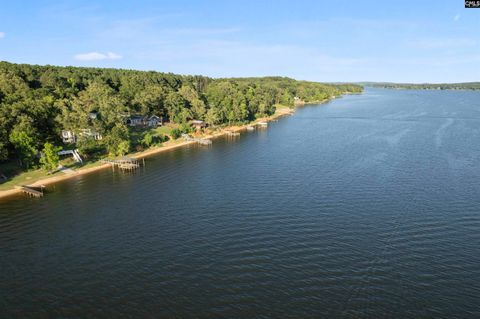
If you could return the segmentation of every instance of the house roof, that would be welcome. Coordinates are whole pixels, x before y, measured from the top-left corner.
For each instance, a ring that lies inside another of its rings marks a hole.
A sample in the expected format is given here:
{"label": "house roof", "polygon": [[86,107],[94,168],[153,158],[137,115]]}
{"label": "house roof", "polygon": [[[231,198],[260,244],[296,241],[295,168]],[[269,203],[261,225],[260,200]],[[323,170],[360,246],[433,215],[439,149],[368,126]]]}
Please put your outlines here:
{"label": "house roof", "polygon": [[145,116],[139,115],[134,115],[130,116],[130,119],[133,120],[140,120],[145,118]]}

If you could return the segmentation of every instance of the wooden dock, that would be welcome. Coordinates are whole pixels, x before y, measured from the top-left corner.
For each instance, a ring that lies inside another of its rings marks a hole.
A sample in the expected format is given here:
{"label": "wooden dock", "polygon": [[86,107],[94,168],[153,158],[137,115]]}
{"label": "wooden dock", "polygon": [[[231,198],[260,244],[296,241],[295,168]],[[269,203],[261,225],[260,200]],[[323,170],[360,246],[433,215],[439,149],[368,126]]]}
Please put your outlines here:
{"label": "wooden dock", "polygon": [[213,142],[209,139],[203,138],[196,138],[189,136],[191,135],[186,134],[182,134],[182,137],[187,141],[192,141],[202,145],[211,145],[212,143]]}
{"label": "wooden dock", "polygon": [[200,138],[196,138],[195,141],[196,142],[199,144],[209,146],[207,145],[212,145],[212,141],[210,139]]}
{"label": "wooden dock", "polygon": [[16,186],[15,188],[19,189],[25,194],[31,197],[40,198],[44,196],[43,189],[45,186],[42,185],[40,188],[40,191],[31,186]]}
{"label": "wooden dock", "polygon": [[240,136],[240,133],[238,132],[233,131],[229,130],[226,130],[225,133],[227,136],[232,137],[236,137]]}
{"label": "wooden dock", "polygon": [[107,163],[112,165],[112,168],[118,167],[120,169],[126,171],[132,171],[140,167],[140,163],[137,159],[133,158],[123,157],[124,158],[114,160],[106,159],[101,160],[102,163]]}

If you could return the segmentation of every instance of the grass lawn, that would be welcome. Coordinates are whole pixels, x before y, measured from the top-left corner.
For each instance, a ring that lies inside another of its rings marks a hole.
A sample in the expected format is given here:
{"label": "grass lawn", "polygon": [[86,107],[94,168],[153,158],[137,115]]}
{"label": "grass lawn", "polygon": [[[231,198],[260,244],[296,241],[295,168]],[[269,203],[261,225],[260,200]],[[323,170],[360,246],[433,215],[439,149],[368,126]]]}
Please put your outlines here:
{"label": "grass lawn", "polygon": [[[26,171],[21,167],[20,167],[16,161],[9,162],[0,164],[0,172],[6,175],[8,179],[6,182],[0,184],[0,190],[5,190],[13,188],[14,186],[30,184],[40,179],[47,178],[65,174],[61,172],[56,172],[52,174],[48,174],[44,169],[39,168]],[[60,164],[67,168],[75,169],[81,167],[85,167],[87,165],[82,166],[77,163],[70,157],[65,157],[60,160]],[[88,165],[93,166],[93,163],[89,163]]]}
{"label": "grass lawn", "polygon": [[64,173],[58,172],[53,174],[47,175],[44,169],[36,169],[34,170],[30,170],[25,172],[21,172],[14,175],[6,174],[9,179],[7,182],[0,184],[0,190],[5,190],[10,189],[17,185],[23,185],[32,183],[37,180],[44,178],[58,175]]}
{"label": "grass lawn", "polygon": [[134,128],[130,130],[130,138],[133,145],[137,145],[141,144],[141,142],[145,134],[149,133],[154,136],[167,135],[168,137],[171,133],[172,128],[173,130],[173,126],[169,125],[167,126],[162,126],[155,128]]}
{"label": "grass lawn", "polygon": [[153,134],[153,132],[157,135],[161,134],[166,135],[170,135],[173,128],[174,127],[168,126],[161,126],[151,130]]}
{"label": "grass lawn", "polygon": [[[6,182],[0,183],[0,190],[4,190],[11,189],[15,186],[20,185],[27,185],[33,183],[38,180],[55,176],[63,175],[64,173],[60,172],[56,172],[52,174],[48,174],[44,169],[33,169],[26,171],[15,161],[3,163],[0,164],[0,174],[4,174],[8,179]],[[165,135],[170,136],[171,130],[178,126],[170,123],[165,126],[161,126],[156,128],[142,129],[132,129],[130,132],[132,143],[139,144],[147,132],[155,136]],[[103,164],[98,161],[103,156],[95,156],[84,160],[83,164],[81,165],[77,163],[70,157],[61,157],[60,164],[67,168],[75,169],[95,167]],[[168,144],[176,144],[177,141],[170,140]]]}

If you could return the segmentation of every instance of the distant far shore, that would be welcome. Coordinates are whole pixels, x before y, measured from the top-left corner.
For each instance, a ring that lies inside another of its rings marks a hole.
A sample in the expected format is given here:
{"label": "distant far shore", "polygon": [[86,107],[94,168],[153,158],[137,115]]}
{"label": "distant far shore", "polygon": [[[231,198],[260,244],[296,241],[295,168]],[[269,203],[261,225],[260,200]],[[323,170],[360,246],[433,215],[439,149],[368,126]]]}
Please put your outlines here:
{"label": "distant far shore", "polygon": [[480,90],[480,82],[453,83],[425,83],[421,84],[405,83],[399,83],[377,82],[361,82],[362,85],[369,87],[389,89],[401,89],[424,90],[450,90],[473,91]]}

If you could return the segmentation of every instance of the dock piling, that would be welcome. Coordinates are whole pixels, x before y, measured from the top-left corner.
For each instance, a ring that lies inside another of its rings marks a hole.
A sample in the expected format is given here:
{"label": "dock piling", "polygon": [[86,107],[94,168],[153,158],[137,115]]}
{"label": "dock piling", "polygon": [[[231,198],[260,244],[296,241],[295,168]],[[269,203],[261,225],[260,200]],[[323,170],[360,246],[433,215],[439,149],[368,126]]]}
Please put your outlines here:
{"label": "dock piling", "polygon": [[[111,164],[112,166],[112,170],[114,170],[115,166],[119,168],[124,171],[132,171],[140,167],[140,161],[134,158],[123,157],[125,158],[115,160],[105,159],[101,160],[101,162]],[[143,158],[143,160],[143,165],[145,162]]]}

